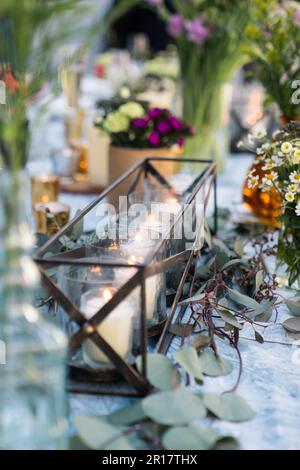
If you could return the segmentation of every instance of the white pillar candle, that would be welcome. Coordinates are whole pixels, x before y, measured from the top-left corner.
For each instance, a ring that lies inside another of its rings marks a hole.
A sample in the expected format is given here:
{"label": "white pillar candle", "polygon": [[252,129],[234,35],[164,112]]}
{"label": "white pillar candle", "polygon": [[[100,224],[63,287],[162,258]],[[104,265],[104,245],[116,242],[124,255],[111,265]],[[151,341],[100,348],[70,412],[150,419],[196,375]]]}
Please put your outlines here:
{"label": "white pillar candle", "polygon": [[97,128],[93,125],[91,125],[88,130],[88,178],[91,185],[106,187],[108,185],[109,175],[109,167],[108,163],[109,147],[110,139]]}
{"label": "white pillar candle", "polygon": [[[128,258],[128,263],[132,265],[133,264],[137,264],[145,259],[152,249],[154,251],[155,243],[151,240],[147,239],[139,232],[137,232],[133,240],[128,242],[121,245],[121,253]],[[147,278],[145,282],[146,312],[146,319],[149,321],[153,320],[154,315],[157,309],[157,304],[159,293],[159,288],[161,284],[161,274],[157,274]],[[137,296],[139,288],[138,288],[134,292]]]}
{"label": "white pillar candle", "polygon": [[[130,354],[132,348],[133,326],[133,319],[135,312],[133,302],[129,299],[125,299],[98,325],[97,330],[108,344],[124,359]],[[106,304],[112,297],[114,290],[108,287],[104,289],[93,288],[84,294],[81,299],[81,310],[87,319],[92,318],[98,310]],[[92,367],[101,367],[101,363],[107,364],[111,361],[98,347],[92,340],[89,339],[83,342],[83,357],[85,362]]]}

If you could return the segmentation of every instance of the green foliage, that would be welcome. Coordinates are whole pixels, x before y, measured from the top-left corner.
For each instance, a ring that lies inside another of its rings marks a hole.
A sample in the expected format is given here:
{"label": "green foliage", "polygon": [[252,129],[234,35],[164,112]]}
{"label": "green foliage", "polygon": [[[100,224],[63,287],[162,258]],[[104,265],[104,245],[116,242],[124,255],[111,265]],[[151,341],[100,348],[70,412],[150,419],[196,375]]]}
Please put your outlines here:
{"label": "green foliage", "polygon": [[246,29],[246,35],[248,42],[245,50],[255,62],[257,66],[257,71],[259,78],[263,84],[271,101],[277,103],[282,114],[286,117],[290,119],[300,114],[300,106],[292,103],[291,98],[293,91],[292,86],[292,82],[299,78],[299,62],[296,58],[299,56],[300,44],[300,27],[295,20],[295,14],[299,7],[296,2],[281,2],[277,0],[252,0],[252,20]]}

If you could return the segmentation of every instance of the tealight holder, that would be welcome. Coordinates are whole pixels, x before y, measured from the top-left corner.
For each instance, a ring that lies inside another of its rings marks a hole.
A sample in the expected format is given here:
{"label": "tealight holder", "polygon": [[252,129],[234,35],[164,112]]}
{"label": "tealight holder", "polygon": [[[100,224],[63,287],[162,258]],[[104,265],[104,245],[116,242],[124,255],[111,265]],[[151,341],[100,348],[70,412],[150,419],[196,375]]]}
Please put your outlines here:
{"label": "tealight holder", "polygon": [[[156,292],[157,281],[150,286],[150,279],[160,279],[171,269],[184,263],[184,269],[170,308],[163,307],[164,323],[156,344],[156,352],[166,353],[173,337],[169,330],[172,323],[181,321],[185,309],[179,304],[187,278],[196,262],[203,244],[204,209],[208,207],[209,195],[213,194],[213,209],[214,231],[217,227],[216,186],[216,166],[214,162],[191,159],[185,159],[185,164],[190,165],[194,178],[182,197],[184,201],[168,227],[161,226],[155,243],[144,236],[144,230],[150,230],[142,225],[150,214],[142,209],[142,223],[134,224],[128,238],[101,238],[107,226],[122,225],[119,217],[131,207],[130,199],[136,188],[157,186],[158,190],[176,192],[164,175],[163,164],[171,159],[162,157],[149,157],[138,162],[39,249],[35,255],[45,287],[72,322],[69,341],[69,381],[68,390],[72,392],[116,395],[145,396],[152,388],[147,377],[147,358],[150,311],[159,310],[151,307],[148,311],[147,290]],[[168,244],[177,225],[182,226],[184,218],[190,211],[189,217],[196,220],[195,230],[190,233],[182,250],[175,254],[168,250]],[[80,288],[73,287],[72,291],[52,273],[54,268],[65,270],[66,277],[70,277],[68,270],[86,270],[87,282]],[[104,323],[110,319],[109,325],[124,321],[119,308],[124,301],[126,321],[126,347],[110,340],[110,327]],[[118,205],[108,203],[118,196],[122,197]],[[181,159],[174,158],[175,163],[181,164]],[[129,309],[134,313],[134,320],[129,313]],[[202,208],[202,212],[196,212],[198,206]],[[136,238],[139,233],[143,240]],[[102,274],[106,279],[103,284]],[[165,293],[164,287],[160,292]]]}
{"label": "tealight holder", "polygon": [[46,203],[53,202],[57,201],[59,194],[60,186],[59,182],[59,178],[57,175],[44,173],[42,174],[38,174],[31,177],[32,206],[38,203]]}

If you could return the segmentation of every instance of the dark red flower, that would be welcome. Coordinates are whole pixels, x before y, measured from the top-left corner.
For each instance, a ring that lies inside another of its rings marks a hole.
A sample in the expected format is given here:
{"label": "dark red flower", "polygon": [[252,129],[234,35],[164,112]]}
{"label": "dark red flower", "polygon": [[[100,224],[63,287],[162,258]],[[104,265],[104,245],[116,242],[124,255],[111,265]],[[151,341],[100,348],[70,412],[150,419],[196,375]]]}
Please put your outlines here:
{"label": "dark red flower", "polygon": [[153,146],[155,146],[159,145],[160,141],[160,135],[156,132],[154,131],[149,134],[148,139],[149,143]]}
{"label": "dark red flower", "polygon": [[174,130],[178,131],[182,129],[182,121],[174,116],[172,114],[168,119],[168,121],[173,128]]}
{"label": "dark red flower", "polygon": [[143,129],[147,128],[148,124],[148,119],[138,118],[131,120],[132,127],[138,129]]}
{"label": "dark red flower", "polygon": [[164,120],[157,122],[156,129],[163,135],[169,133],[171,131],[171,127],[169,123],[166,121],[162,121]]}
{"label": "dark red flower", "polygon": [[163,111],[159,108],[152,108],[148,110],[148,116],[150,119],[154,119],[160,116],[162,112]]}

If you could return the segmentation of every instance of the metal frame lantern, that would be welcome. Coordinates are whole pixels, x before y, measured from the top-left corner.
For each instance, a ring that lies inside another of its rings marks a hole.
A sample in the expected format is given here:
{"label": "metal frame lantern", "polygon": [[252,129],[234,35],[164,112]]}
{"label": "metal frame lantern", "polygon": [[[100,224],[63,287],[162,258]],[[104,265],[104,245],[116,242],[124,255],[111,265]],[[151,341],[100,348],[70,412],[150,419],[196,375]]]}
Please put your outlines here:
{"label": "metal frame lantern", "polygon": [[[72,322],[77,325],[70,338],[70,357],[69,361],[70,371],[70,379],[68,389],[73,392],[82,393],[136,396],[143,396],[151,391],[151,386],[147,379],[147,361],[148,337],[159,333],[160,337],[157,346],[159,351],[165,353],[170,342],[169,328],[174,319],[183,289],[186,278],[200,248],[194,245],[178,253],[156,260],[155,255],[165,246],[167,236],[163,236],[142,263],[131,263],[129,267],[135,271],[106,303],[102,306],[89,318],[58,283],[51,273],[61,266],[94,267],[119,269],[128,267],[128,263],[119,260],[91,257],[84,243],[61,251],[57,249],[58,244],[80,225],[82,226],[84,218],[90,215],[103,201],[113,199],[116,194],[125,194],[127,198],[138,188],[143,187],[151,179],[160,187],[176,192],[160,169],[163,164],[172,161],[180,164],[183,160],[176,158],[150,157],[142,160],[133,166],[72,220],[41,247],[37,251],[34,258],[37,263],[41,273],[43,285],[56,302],[63,308]],[[139,286],[139,345],[140,365],[138,369],[135,363],[129,363],[120,355],[98,331],[99,325],[110,316],[116,307],[134,291]],[[166,320],[160,325],[156,326],[152,332],[147,331],[146,308],[146,280],[156,274],[164,272],[184,261],[185,266],[170,309],[168,309]],[[193,181],[184,192],[186,203],[172,222],[171,231],[201,191],[203,204],[206,209],[213,188],[214,231],[217,231],[216,174],[216,165],[213,161],[185,159],[184,163],[188,164],[193,170]],[[113,366],[100,369],[93,369],[73,359],[75,354],[86,340],[91,340],[93,344],[107,356]]]}

